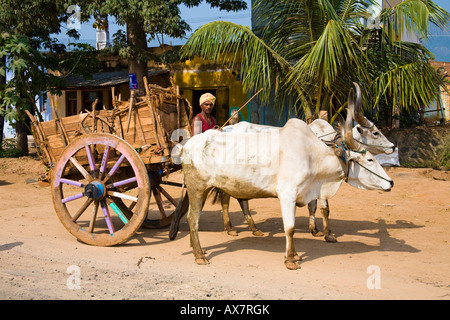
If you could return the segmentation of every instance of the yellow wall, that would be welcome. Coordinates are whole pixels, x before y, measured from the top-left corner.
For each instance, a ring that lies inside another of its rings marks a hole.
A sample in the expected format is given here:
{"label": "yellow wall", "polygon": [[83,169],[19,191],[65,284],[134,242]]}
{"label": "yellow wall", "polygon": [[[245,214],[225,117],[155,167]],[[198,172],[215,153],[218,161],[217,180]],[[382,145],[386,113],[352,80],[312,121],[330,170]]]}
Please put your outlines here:
{"label": "yellow wall", "polygon": [[[248,94],[244,90],[240,81],[237,80],[237,73],[227,69],[207,69],[198,65],[194,65],[187,63],[183,69],[174,70],[174,83],[179,86],[183,93],[184,97],[193,104],[193,96],[194,90],[216,90],[217,99],[216,104],[217,109],[216,112],[217,123],[221,125],[229,118],[231,110],[240,108],[248,99]],[[249,120],[248,108],[246,107],[241,110],[242,120]]]}

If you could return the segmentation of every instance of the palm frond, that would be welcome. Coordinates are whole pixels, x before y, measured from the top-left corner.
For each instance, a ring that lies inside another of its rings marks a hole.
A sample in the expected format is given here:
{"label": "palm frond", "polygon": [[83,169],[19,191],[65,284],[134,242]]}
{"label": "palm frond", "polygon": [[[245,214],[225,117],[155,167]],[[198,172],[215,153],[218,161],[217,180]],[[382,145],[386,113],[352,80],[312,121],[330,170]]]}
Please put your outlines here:
{"label": "palm frond", "polygon": [[383,9],[380,15],[382,21],[385,27],[383,28],[388,32],[390,39],[402,39],[406,36],[416,34],[420,39],[425,39],[429,36],[428,27],[430,22],[442,29],[447,28],[449,19],[450,17],[447,11],[433,2],[428,0],[405,0],[393,7],[388,9]]}
{"label": "palm frond", "polygon": [[380,74],[374,79],[371,85],[375,98],[375,107],[382,100],[386,100],[390,99],[394,102],[393,106],[393,112],[396,107],[408,110],[418,110],[422,107],[430,104],[436,100],[439,96],[439,84],[441,81],[437,76],[436,72],[428,63],[420,61],[413,61],[401,65],[393,64],[391,68]]}

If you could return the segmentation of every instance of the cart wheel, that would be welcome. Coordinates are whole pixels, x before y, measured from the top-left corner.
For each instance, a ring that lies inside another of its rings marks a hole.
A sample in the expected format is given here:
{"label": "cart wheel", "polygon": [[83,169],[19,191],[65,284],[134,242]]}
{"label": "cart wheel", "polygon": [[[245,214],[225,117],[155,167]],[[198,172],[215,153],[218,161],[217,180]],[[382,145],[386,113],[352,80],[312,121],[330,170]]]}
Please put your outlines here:
{"label": "cart wheel", "polygon": [[189,207],[189,202],[186,191],[182,188],[182,184],[180,182],[168,181],[164,181],[161,178],[160,173],[155,171],[150,171],[149,174],[152,188],[151,189],[156,208],[149,210],[147,217],[142,226],[145,228],[157,229],[166,227],[170,225],[175,212],[178,210],[181,217],[185,215]]}
{"label": "cart wheel", "polygon": [[144,164],[136,151],[125,141],[111,134],[94,133],[80,136],[66,147],[55,167],[52,179],[52,195],[56,213],[66,229],[79,240],[90,245],[101,246],[112,246],[123,242],[130,238],[139,228],[146,217],[149,204],[150,190],[150,184],[147,171]]}

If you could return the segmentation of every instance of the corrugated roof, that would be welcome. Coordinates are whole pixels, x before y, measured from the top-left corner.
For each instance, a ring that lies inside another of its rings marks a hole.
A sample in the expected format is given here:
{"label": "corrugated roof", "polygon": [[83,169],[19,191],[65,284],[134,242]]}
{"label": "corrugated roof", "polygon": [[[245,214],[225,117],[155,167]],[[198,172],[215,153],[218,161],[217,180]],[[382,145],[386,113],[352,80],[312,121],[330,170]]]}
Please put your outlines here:
{"label": "corrugated roof", "polygon": [[[128,70],[117,71],[103,72],[92,74],[92,79],[85,79],[81,76],[75,76],[63,77],[66,83],[66,88],[87,87],[110,87],[123,84],[129,82],[128,74]],[[163,74],[170,71],[167,69],[152,69],[148,71],[148,76],[155,76]]]}

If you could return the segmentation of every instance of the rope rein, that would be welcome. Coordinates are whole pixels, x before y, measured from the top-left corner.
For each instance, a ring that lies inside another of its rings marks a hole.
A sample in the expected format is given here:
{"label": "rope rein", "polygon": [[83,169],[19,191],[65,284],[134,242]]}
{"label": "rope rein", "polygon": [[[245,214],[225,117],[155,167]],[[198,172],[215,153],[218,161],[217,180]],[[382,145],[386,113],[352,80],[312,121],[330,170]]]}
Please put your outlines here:
{"label": "rope rein", "polygon": [[389,182],[391,181],[381,176],[375,172],[373,171],[361,164],[357,161],[354,162],[356,163],[361,166],[361,167],[365,169],[379,178],[384,180],[388,182]]}
{"label": "rope rein", "polygon": [[[346,183],[348,179],[349,165],[348,166],[349,161],[347,161],[346,156],[347,152],[353,151],[354,152],[362,154],[366,154],[368,150],[364,149],[360,151],[350,150],[347,145],[345,141],[346,140],[342,140],[338,142],[336,141],[334,142],[335,148],[342,148],[344,151],[343,156],[339,157],[346,165],[346,170],[347,172],[345,173],[346,179]],[[370,169],[360,163],[359,161],[351,160],[352,161],[353,161],[366,170],[379,178],[388,182],[390,182],[391,181],[387,179]]]}

